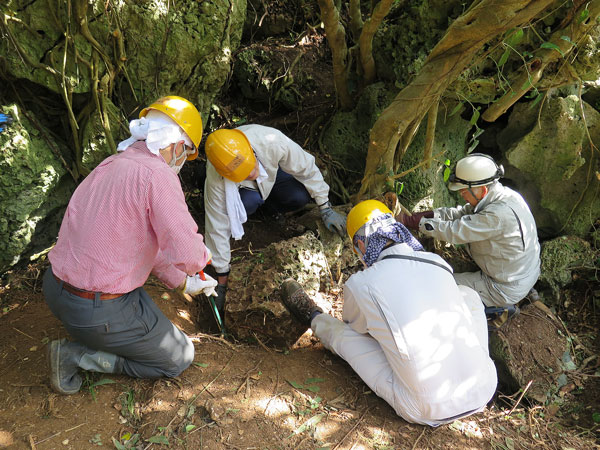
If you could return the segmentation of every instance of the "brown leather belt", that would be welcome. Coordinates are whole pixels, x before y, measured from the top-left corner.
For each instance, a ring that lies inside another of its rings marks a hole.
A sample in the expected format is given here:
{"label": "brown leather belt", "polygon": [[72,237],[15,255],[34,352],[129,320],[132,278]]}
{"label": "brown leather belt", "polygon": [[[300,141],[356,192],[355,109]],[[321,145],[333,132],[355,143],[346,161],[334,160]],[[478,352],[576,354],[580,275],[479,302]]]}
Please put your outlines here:
{"label": "brown leather belt", "polygon": [[[88,299],[95,299],[96,293],[89,291],[81,290],[65,282],[59,278],[55,274],[54,277],[58,283],[62,283],[64,289],[68,292],[80,297]],[[117,298],[122,296],[126,294],[116,294],[100,293],[100,300],[108,300]]]}

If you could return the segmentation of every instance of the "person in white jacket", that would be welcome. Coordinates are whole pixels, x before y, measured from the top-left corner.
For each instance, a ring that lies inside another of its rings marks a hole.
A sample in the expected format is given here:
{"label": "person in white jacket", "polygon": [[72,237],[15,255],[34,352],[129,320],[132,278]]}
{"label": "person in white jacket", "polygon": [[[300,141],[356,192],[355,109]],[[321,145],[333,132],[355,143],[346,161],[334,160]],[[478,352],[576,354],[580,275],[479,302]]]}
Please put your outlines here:
{"label": "person in white jacket", "polygon": [[464,244],[470,256],[481,270],[474,272],[456,273],[454,277],[458,284],[469,286],[478,292],[483,302],[489,309],[508,308],[511,314],[519,310],[515,305],[529,294],[533,298],[538,297],[533,287],[540,274],[540,249],[535,220],[526,202],[521,195],[497,181],[504,175],[504,170],[489,155],[474,153],[458,161],[450,178],[449,189],[460,193],[467,204],[463,206],[438,208],[434,210],[414,214],[410,217],[402,216],[396,218],[409,228],[419,229],[423,234],[454,244]]}
{"label": "person in white jacket", "polygon": [[212,265],[216,271],[218,279],[216,306],[223,315],[231,256],[230,238],[241,239],[244,233],[243,224],[259,207],[266,203],[279,213],[296,210],[313,200],[319,207],[322,219],[329,230],[344,235],[346,218],[332,209],[329,199],[329,188],[315,162],[315,158],[277,129],[259,125],[246,125],[237,128],[216,130],[207,137],[205,149],[208,158],[204,191],[205,209],[205,231],[206,245],[213,252]]}
{"label": "person in white jacket", "polygon": [[452,269],[440,256],[426,251],[402,224],[396,222],[390,210],[382,202],[367,200],[356,205],[348,214],[348,234],[366,269],[349,277],[344,287],[343,321],[322,312],[294,280],[286,280],[282,286],[282,300],[294,317],[311,328],[326,348],[347,361],[369,388],[393,407],[397,414],[409,422],[437,426],[482,410],[494,395],[497,384],[496,368],[489,356],[487,326],[482,302],[476,292],[466,286],[458,286],[452,276]]}

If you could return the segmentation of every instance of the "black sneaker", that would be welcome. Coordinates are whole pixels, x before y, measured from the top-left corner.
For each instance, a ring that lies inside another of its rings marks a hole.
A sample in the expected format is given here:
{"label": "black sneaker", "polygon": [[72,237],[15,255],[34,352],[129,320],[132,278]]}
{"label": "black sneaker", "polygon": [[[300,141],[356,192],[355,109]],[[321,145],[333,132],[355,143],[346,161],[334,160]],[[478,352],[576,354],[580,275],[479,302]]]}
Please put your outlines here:
{"label": "black sneaker", "polygon": [[321,313],[324,311],[315,304],[313,300],[305,293],[301,285],[292,279],[287,279],[282,283],[281,288],[282,301],[295,318],[301,323],[309,327],[313,313],[317,311]]}
{"label": "black sneaker", "polygon": [[485,314],[487,319],[488,327],[489,331],[497,331],[507,323],[512,318],[520,313],[520,309],[515,305],[511,305],[506,307],[485,307]]}

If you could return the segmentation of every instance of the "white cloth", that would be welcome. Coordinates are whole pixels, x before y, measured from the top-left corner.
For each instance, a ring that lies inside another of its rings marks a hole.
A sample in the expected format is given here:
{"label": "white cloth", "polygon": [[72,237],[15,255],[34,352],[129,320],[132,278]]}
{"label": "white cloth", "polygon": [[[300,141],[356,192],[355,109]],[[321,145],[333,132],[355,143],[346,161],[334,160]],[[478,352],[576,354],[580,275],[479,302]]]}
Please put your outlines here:
{"label": "white cloth", "polygon": [[[257,158],[262,165],[266,173],[266,177],[258,183],[246,181],[239,184],[244,187],[248,186],[258,190],[263,199],[267,199],[275,183],[278,167],[288,173],[303,184],[317,204],[328,202],[329,187],[324,181],[320,171],[315,163],[315,158],[277,129],[258,125],[247,125],[237,128],[246,135]],[[227,211],[225,186],[222,178],[208,161],[204,192],[205,210],[205,234],[206,244],[213,254],[213,266],[218,273],[224,273],[229,271],[231,254],[230,247],[230,237],[232,236],[231,221]]]}
{"label": "white cloth", "polygon": [[[236,240],[240,240],[244,234],[243,223],[247,222],[247,214],[239,193],[239,184],[232,181],[226,178],[222,177],[224,182],[227,214],[229,218],[231,231],[231,236]],[[259,174],[255,182],[258,184],[269,178],[268,175],[262,164],[258,161]]]}
{"label": "white cloth", "polygon": [[228,179],[223,177],[224,188],[225,192],[225,199],[227,214],[229,218],[231,231],[231,236],[236,240],[240,240],[244,234],[243,225],[247,219],[247,214],[239,193],[238,183],[236,183]]}
{"label": "white cloth", "polygon": [[497,385],[496,369],[489,355],[487,325],[483,305],[476,292],[467,287],[457,286],[449,272],[432,264],[402,259],[381,259],[387,255],[399,254],[429,259],[438,263],[446,264],[440,256],[427,252],[415,252],[405,244],[398,244],[383,251],[377,262],[367,269],[351,276],[344,287],[343,322],[326,314],[318,314],[311,323],[314,333],[327,348],[347,361],[355,371],[374,392],[389,403],[400,416],[410,422],[435,426],[452,421],[456,416],[467,415],[482,409],[493,396]]}
{"label": "white cloth", "polygon": [[454,244],[466,244],[467,251],[482,271],[481,277],[476,276],[477,272],[467,276],[456,274],[458,282],[466,283],[480,294],[483,302],[488,306],[504,306],[516,303],[524,298],[537,281],[540,273],[540,249],[535,220],[527,204],[521,195],[497,182],[489,186],[489,192],[474,209],[470,204],[453,208],[439,208],[434,211],[434,218],[422,218],[418,227],[423,234]]}
{"label": "white cloth", "polygon": [[158,155],[160,150],[173,143],[176,143],[183,140],[188,147],[194,147],[192,142],[187,135],[175,121],[165,114],[156,110],[150,110],[145,117],[131,121],[129,125],[131,136],[127,139],[119,143],[117,147],[117,151],[124,151],[135,142],[145,140],[148,150],[152,153]]}

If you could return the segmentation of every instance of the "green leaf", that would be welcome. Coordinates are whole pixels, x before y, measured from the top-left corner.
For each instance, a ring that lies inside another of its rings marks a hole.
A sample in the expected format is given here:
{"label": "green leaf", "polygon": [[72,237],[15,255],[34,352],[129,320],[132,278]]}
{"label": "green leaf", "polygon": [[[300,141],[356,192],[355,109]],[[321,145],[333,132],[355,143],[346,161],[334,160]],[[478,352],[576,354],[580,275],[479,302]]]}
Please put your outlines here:
{"label": "green leaf", "polygon": [[117,450],[127,450],[127,447],[126,447],[120,442],[113,437],[111,438],[114,445]]}
{"label": "green leaf", "polygon": [[108,384],[112,384],[116,383],[114,380],[105,378],[95,382],[92,386],[94,387]]}
{"label": "green leaf", "polygon": [[513,439],[509,437],[505,437],[505,439],[506,447],[510,450],[514,450],[514,441]]}
{"label": "green leaf", "polygon": [[447,167],[444,169],[443,178],[444,182],[447,182],[451,173],[451,171],[449,167]]}
{"label": "green leaf", "polygon": [[467,154],[469,154],[478,146],[479,142],[478,140],[474,140],[473,142],[467,151]]}
{"label": "green leaf", "polygon": [[532,108],[539,103],[542,99],[544,95],[543,93],[539,92],[537,96],[533,102],[531,103],[530,108]]}
{"label": "green leaf", "polygon": [[311,386],[308,386],[307,389],[308,390],[312,392],[316,392],[315,393],[320,391],[320,387],[315,385]]}
{"label": "green leaf", "polygon": [[574,44],[571,40],[569,36],[564,35],[559,39],[561,39],[574,45]]}
{"label": "green leaf", "polygon": [[477,127],[476,130],[473,135],[471,139],[471,141],[472,141],[479,137],[484,131],[482,128]]}
{"label": "green leaf", "polygon": [[533,87],[533,85],[530,78],[528,78],[523,84],[520,89],[521,90],[527,90],[532,87]]}
{"label": "green leaf", "polygon": [[326,380],[322,378],[308,378],[307,380],[306,378],[305,384],[311,384],[316,383],[323,382]]}
{"label": "green leaf", "polygon": [[293,432],[289,437],[293,436],[295,434],[299,434],[303,432],[319,423],[325,415],[326,414],[319,414],[312,417],[299,427],[293,431]]}
{"label": "green leaf", "polygon": [[600,413],[596,412],[595,411],[592,415],[592,418],[595,423],[600,423]]}
{"label": "green leaf", "polygon": [[193,364],[198,367],[200,367],[205,368],[209,366],[209,364],[207,363],[198,363],[194,362]]}
{"label": "green leaf", "polygon": [[510,34],[510,35],[505,41],[509,46],[514,47],[518,45],[522,40],[523,39],[524,33],[522,29],[517,29],[514,33]]}
{"label": "green leaf", "polygon": [[462,107],[464,103],[465,102],[460,102],[455,106],[449,115],[449,117],[451,117],[459,111]]}
{"label": "green leaf", "polygon": [[156,435],[151,437],[146,441],[148,442],[160,444],[170,446],[169,441],[167,437],[162,435]]}
{"label": "green leaf", "polygon": [[501,67],[506,63],[508,59],[510,54],[510,50],[508,49],[506,49],[498,62],[498,66]]}
{"label": "green leaf", "polygon": [[303,389],[304,387],[304,386],[294,381],[292,381],[288,380],[288,383],[292,385],[294,388],[299,389]]}
{"label": "green leaf", "polygon": [[564,54],[558,45],[555,44],[550,42],[543,42],[540,47],[543,48],[548,49],[552,49],[558,51],[564,58]]}
{"label": "green leaf", "polygon": [[185,426],[185,432],[187,433],[195,429],[196,427],[196,426],[192,424],[189,424]]}
{"label": "green leaf", "polygon": [[451,163],[450,159],[446,159],[444,162],[444,165],[447,167],[449,167]]}
{"label": "green leaf", "polygon": [[589,16],[589,11],[590,10],[586,9],[580,12],[578,19],[578,23],[581,23],[586,20]]}
{"label": "green leaf", "polygon": [[480,116],[480,112],[479,111],[480,107],[477,107],[479,108],[473,110],[473,114],[470,120],[470,124],[473,125],[476,123]]}

